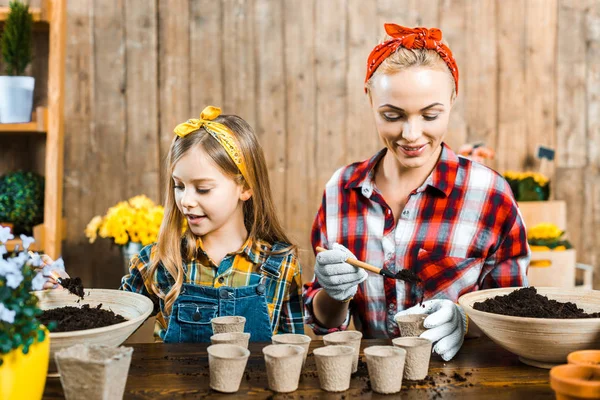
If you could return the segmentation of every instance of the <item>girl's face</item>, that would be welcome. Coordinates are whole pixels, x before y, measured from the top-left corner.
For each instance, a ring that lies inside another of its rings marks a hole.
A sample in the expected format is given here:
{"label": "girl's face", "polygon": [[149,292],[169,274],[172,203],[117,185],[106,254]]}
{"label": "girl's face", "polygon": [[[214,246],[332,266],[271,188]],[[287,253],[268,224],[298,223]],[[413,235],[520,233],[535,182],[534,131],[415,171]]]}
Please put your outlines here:
{"label": "girl's face", "polygon": [[201,237],[219,231],[226,231],[243,227],[243,202],[251,197],[251,190],[246,190],[233,179],[222,172],[201,146],[194,146],[187,151],[175,165],[172,178],[174,182],[174,195],[177,206],[187,220],[191,231],[196,235]]}
{"label": "girl's face", "polygon": [[381,74],[373,78],[370,94],[371,103],[378,132],[390,153],[394,155],[401,169],[413,169],[435,164],[441,151],[441,144],[447,132],[450,111],[453,103],[452,96],[452,83],[447,72],[423,67],[412,67],[390,75]]}

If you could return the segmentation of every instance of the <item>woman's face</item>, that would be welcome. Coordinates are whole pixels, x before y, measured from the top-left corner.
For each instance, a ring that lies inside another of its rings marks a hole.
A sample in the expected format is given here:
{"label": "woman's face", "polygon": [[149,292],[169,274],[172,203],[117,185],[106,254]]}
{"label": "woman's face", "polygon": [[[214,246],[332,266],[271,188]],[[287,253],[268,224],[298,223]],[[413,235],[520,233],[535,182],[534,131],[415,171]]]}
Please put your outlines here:
{"label": "woman's face", "polygon": [[374,77],[371,84],[370,97],[378,132],[390,153],[394,155],[402,169],[413,169],[435,164],[441,151],[441,144],[447,132],[450,111],[453,103],[452,94],[452,83],[447,72],[424,67],[412,67],[390,75],[381,74]]}

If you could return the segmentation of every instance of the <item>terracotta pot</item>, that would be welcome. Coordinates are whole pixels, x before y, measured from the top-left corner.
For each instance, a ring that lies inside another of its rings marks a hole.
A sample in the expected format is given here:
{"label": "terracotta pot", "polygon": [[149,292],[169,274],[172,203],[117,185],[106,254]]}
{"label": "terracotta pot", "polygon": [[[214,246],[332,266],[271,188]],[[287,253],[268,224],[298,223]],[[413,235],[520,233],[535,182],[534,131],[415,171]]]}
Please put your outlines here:
{"label": "terracotta pot", "polygon": [[349,389],[352,370],[352,365],[355,351],[353,347],[340,345],[335,345],[317,348],[313,352],[315,356],[315,360],[321,389],[332,392],[340,392]]}
{"label": "terracotta pot", "polygon": [[225,316],[213,318],[211,321],[213,332],[215,334],[219,333],[234,332],[243,332],[246,320],[246,318],[241,316]]}
{"label": "terracotta pot", "polygon": [[403,377],[408,380],[421,380],[427,377],[432,347],[432,342],[427,339],[418,337],[400,337],[392,340],[392,342],[395,347],[406,349],[406,361],[404,367],[404,372]]}
{"label": "terracotta pot", "polygon": [[600,399],[600,367],[595,366],[567,364],[554,367],[550,370],[550,384],[552,388],[556,393],[556,400]]}
{"label": "terracotta pot", "polygon": [[130,365],[133,348],[129,347],[112,347],[101,345],[89,345],[77,344],[77,345],[64,349],[56,353],[55,357],[59,372],[62,385],[66,399],[84,399],[88,400],[117,399],[123,398]]}
{"label": "terracotta pot", "polygon": [[284,393],[288,393],[297,390],[303,361],[304,350],[301,346],[286,344],[272,344],[263,348],[263,352],[266,366],[269,388],[275,392]]}
{"label": "terracotta pot", "polygon": [[425,320],[428,315],[424,314],[414,314],[412,315],[406,315],[398,316],[395,320],[399,327],[401,337],[417,337],[427,330],[423,325],[423,321]]}
{"label": "terracotta pot", "polygon": [[6,354],[0,355],[4,363],[0,367],[0,399],[41,399],[44,391],[47,373],[50,348],[50,340],[48,331],[44,328],[46,332],[44,341],[36,343],[30,346],[28,354],[23,354],[22,347],[13,350]]}
{"label": "terracotta pot", "polygon": [[358,361],[359,357],[361,340],[363,336],[361,332],[357,331],[339,331],[323,336],[323,341],[325,345],[343,345],[352,347],[354,350],[354,355],[352,367],[352,374],[357,372]]}
{"label": "terracotta pot", "polygon": [[310,344],[312,339],[309,336],[301,334],[288,334],[280,334],[272,336],[272,344],[291,344],[300,346],[304,349],[303,366],[305,362],[309,351]]}
{"label": "terracotta pot", "polygon": [[238,391],[247,362],[248,358],[250,354],[249,350],[240,346],[229,344],[219,344],[209,346],[207,350],[209,357],[210,385],[211,389],[225,393],[233,393]]}
{"label": "terracotta pot", "polygon": [[10,228],[10,229],[12,233],[14,229],[14,225],[13,223],[5,222],[0,222],[0,227],[6,227]]}
{"label": "terracotta pot", "polygon": [[569,354],[567,358],[569,364],[588,365],[593,365],[600,366],[600,350],[582,350],[580,351],[576,351]]}
{"label": "terracotta pot", "polygon": [[392,346],[372,346],[365,348],[364,352],[366,357],[369,376],[372,388],[374,392],[382,394],[398,393],[401,389],[402,383],[403,371],[405,364],[406,350]]}
{"label": "terracotta pot", "polygon": [[242,332],[228,332],[216,334],[211,336],[210,341],[211,339],[211,344],[232,344],[247,348],[251,334]]}

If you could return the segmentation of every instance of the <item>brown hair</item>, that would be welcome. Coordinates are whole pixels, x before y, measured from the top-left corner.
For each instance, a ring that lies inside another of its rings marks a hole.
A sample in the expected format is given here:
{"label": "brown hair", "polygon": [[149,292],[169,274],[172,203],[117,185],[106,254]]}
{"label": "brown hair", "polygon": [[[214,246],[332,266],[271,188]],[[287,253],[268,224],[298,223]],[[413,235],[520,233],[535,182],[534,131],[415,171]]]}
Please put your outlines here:
{"label": "brown hair", "polygon": [[[408,49],[400,46],[396,51],[383,61],[368,81],[365,86],[369,95],[371,90],[373,78],[379,75],[391,75],[407,68],[420,66],[443,71],[447,73],[452,83],[452,92],[451,97],[453,100],[456,96],[455,82],[454,78],[447,64],[435,50],[425,49]],[[384,40],[390,40],[389,36]]]}
{"label": "brown hair", "polygon": [[[169,312],[181,289],[184,279],[183,261],[182,252],[189,261],[197,253],[196,237],[187,227],[182,237],[182,227],[187,225],[184,217],[176,205],[172,175],[175,165],[187,151],[196,146],[201,146],[225,175],[229,176],[246,189],[251,189],[252,195],[243,205],[244,224],[254,245],[258,239],[269,243],[282,242],[290,245],[277,253],[297,252],[297,249],[286,236],[277,216],[272,196],[264,153],[251,126],[241,118],[234,115],[222,115],[213,120],[228,127],[235,137],[239,146],[246,165],[248,182],[242,175],[237,166],[220,143],[202,128],[183,137],[174,136],[166,162],[168,182],[166,186],[165,201],[165,213],[158,236],[156,256],[153,260],[145,279],[151,281],[153,290],[165,303],[165,310]],[[175,283],[166,295],[161,293],[156,286],[153,276],[161,262],[169,274],[175,279]],[[185,239],[186,248],[182,250],[182,239]]]}

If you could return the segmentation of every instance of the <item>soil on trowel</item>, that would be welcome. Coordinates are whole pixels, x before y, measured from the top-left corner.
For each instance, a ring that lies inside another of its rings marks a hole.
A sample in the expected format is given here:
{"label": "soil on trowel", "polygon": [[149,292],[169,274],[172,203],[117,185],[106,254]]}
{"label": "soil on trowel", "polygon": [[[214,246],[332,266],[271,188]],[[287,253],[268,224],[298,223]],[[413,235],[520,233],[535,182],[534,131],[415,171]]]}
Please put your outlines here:
{"label": "soil on trowel", "polygon": [[418,284],[422,282],[421,278],[418,277],[413,271],[405,269],[401,269],[398,273],[395,274],[395,279],[402,280],[410,284]]}
{"label": "soil on trowel", "polygon": [[60,280],[61,286],[66,289],[71,293],[77,296],[81,299],[85,298],[84,297],[84,288],[82,284],[81,278],[78,277],[74,278],[64,278]]}
{"label": "soil on trowel", "polygon": [[524,317],[562,319],[589,318],[600,318],[600,312],[596,313],[587,313],[582,309],[578,308],[576,304],[569,302],[564,303],[549,299],[545,296],[539,295],[535,287],[528,287],[513,291],[509,294],[488,299],[482,302],[478,302],[474,303],[473,308],[480,311],[511,316]]}
{"label": "soil on trowel", "polygon": [[126,321],[124,317],[108,310],[101,309],[102,304],[91,308],[89,304],[84,304],[81,308],[69,306],[45,310],[39,318],[39,321],[47,327],[52,320],[56,323],[56,327],[50,332],[68,332],[89,329],[98,328],[112,325]]}

